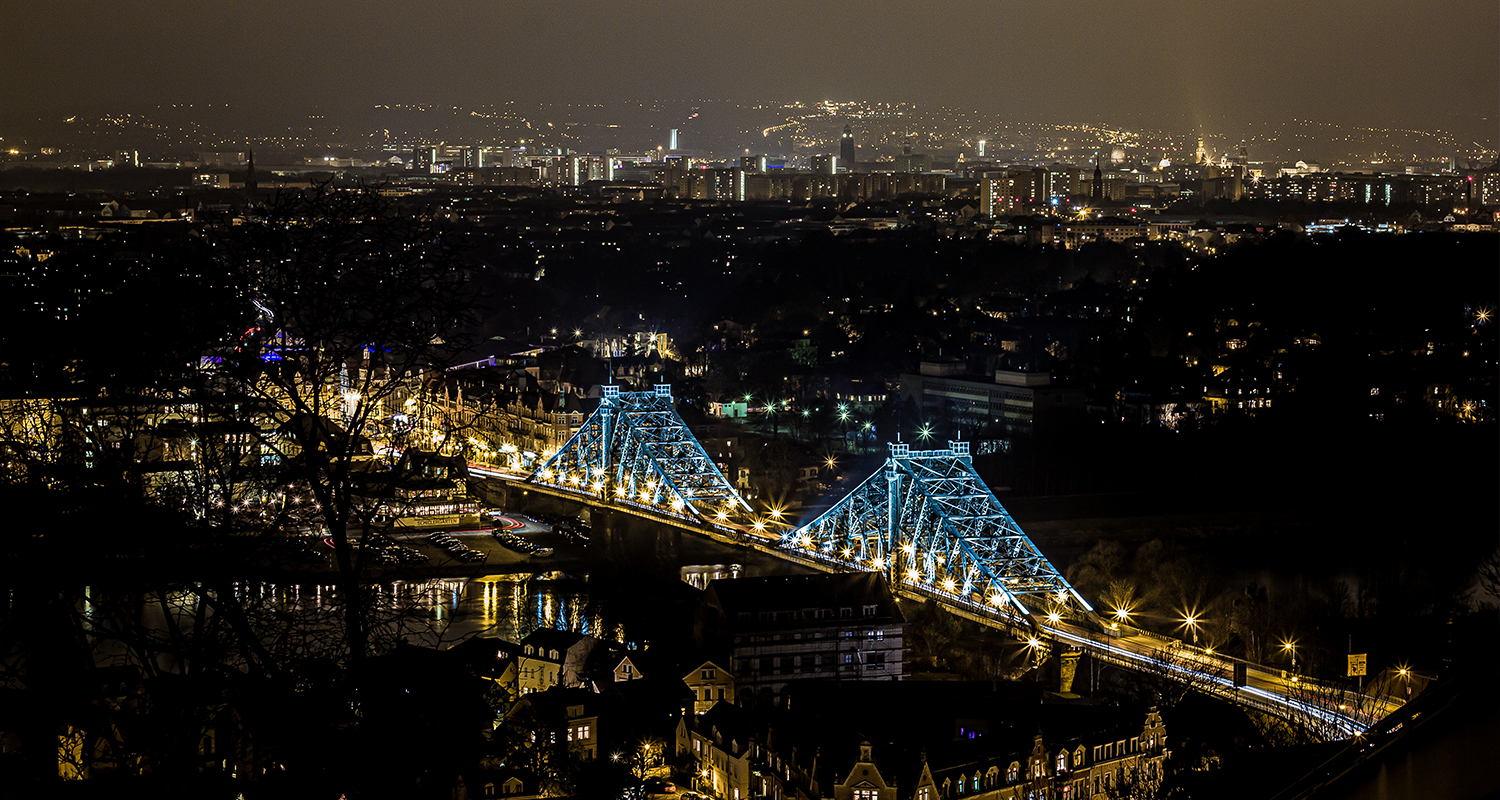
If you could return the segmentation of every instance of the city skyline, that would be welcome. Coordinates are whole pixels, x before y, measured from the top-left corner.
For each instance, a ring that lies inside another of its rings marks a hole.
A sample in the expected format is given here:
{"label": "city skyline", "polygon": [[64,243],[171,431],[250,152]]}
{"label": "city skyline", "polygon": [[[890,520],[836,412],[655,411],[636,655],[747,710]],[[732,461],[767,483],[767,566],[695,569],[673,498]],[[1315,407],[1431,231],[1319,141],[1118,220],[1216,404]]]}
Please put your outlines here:
{"label": "city skyline", "polygon": [[[128,15],[89,14],[73,2],[16,8],[0,38],[0,105],[12,116],[82,113],[149,104],[232,104],[255,112],[332,102],[370,103],[597,102],[626,98],[661,100],[783,98],[814,102],[827,98],[883,98],[895,102],[956,105],[1028,119],[1155,121],[1162,127],[1202,129],[1229,120],[1319,119],[1342,125],[1436,127],[1493,142],[1500,102],[1494,90],[1499,17],[1493,4],[1461,2],[1423,10],[1420,24],[1410,24],[1404,4],[1333,2],[1211,9],[1176,2],[1134,6],[1105,14],[1082,4],[979,6],[945,3],[914,9],[890,3],[865,4],[856,12],[776,2],[730,7],[664,3],[622,8],[587,1],[558,5],[457,2],[432,12],[392,3],[365,4],[342,11],[283,3],[221,3],[209,8],[178,2],[152,2]],[[107,81],[98,70],[112,64]]]}
{"label": "city skyline", "polygon": [[1483,756],[1500,748],[1500,457],[1500,130],[1500,7],[1468,0],[1421,9],[1389,1],[847,4],[450,0],[444,3],[139,0],[114,6],[0,1],[0,497],[8,516],[0,551],[0,795],[213,797],[696,800],[1253,800],[1306,797],[1481,800],[1494,794]]}

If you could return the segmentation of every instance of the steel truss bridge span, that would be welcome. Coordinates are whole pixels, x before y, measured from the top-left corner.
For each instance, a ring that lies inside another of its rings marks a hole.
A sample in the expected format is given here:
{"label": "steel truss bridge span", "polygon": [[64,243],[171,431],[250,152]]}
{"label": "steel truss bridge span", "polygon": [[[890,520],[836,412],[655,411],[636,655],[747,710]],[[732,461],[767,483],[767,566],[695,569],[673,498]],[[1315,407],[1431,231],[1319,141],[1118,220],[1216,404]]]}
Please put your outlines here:
{"label": "steel truss bridge span", "polygon": [[811,522],[787,532],[780,541],[781,547],[807,554],[813,558],[856,569],[886,572],[893,586],[905,584],[1038,620],[1092,615],[1093,609],[1023,532],[972,467],[968,442],[950,442],[946,450],[912,451],[907,444],[892,444],[884,468],[869,477],[830,509]]}
{"label": "steel truss bridge span", "polygon": [[885,574],[894,592],[913,599],[934,599],[951,612],[989,626],[1004,629],[1041,651],[1055,646],[1086,651],[1101,661],[1172,677],[1233,702],[1315,727],[1333,739],[1357,734],[1391,709],[1387,704],[1248,663],[1246,685],[1232,682],[1233,660],[1174,640],[1099,620],[1091,606],[1028,538],[973,468],[967,442],[949,442],[947,449],[912,451],[908,445],[893,443],[885,465],[814,520],[774,536],[719,470],[675,410],[669,384],[644,392],[621,392],[618,386],[604,386],[600,406],[559,450],[525,480],[544,492],[641,516],[756,549],[826,572],[877,571]]}
{"label": "steel truss bridge span", "polygon": [[559,450],[527,478],[527,482],[651,516],[664,516],[686,521],[694,520],[732,530],[751,515],[751,508],[722,474],[676,411],[669,384],[660,384],[648,392],[621,392],[619,386],[603,386],[600,406]]}

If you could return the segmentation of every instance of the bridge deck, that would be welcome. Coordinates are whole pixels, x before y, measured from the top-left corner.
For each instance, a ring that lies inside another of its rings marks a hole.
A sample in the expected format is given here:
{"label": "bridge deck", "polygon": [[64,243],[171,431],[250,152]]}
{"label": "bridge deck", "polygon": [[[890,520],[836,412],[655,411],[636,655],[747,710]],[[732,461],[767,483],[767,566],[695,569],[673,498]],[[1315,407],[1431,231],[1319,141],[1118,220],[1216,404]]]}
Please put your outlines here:
{"label": "bridge deck", "polygon": [[[1283,671],[1233,658],[1129,626],[1122,626],[1119,633],[1098,633],[1076,623],[1038,624],[1029,618],[922,588],[920,584],[893,581],[891,589],[900,596],[920,602],[931,597],[955,615],[1018,636],[1030,634],[1063,646],[1079,649],[1106,663],[1163,675],[1222,699],[1309,726],[1328,739],[1344,738],[1357,734],[1399,706],[1384,699],[1348,692],[1338,687],[1292,676],[1283,677]],[[708,537],[722,543],[746,547],[812,569],[830,573],[853,571],[845,565],[827,562],[778,547],[779,537],[762,537],[734,528],[601,501],[596,497],[543,485],[527,484],[527,490],[628,513]],[[1236,662],[1247,664],[1247,685],[1234,687],[1232,677]]]}

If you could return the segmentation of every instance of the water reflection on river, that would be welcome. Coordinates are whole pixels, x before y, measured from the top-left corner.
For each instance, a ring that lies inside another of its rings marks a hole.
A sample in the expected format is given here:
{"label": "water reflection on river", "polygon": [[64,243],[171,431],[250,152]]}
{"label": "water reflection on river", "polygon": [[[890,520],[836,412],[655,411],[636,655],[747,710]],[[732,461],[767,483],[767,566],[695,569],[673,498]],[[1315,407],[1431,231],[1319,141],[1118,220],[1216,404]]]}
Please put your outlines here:
{"label": "water reflection on river", "polygon": [[[630,626],[650,624],[652,602],[682,595],[664,586],[681,581],[701,590],[714,580],[795,572],[803,569],[776,558],[627,519],[615,528],[612,544],[591,554],[588,566],[574,573],[540,572],[369,583],[373,641],[380,650],[399,641],[441,649],[478,635],[517,642],[541,628],[569,630],[606,640],[634,644],[631,637],[650,638],[651,631],[631,631]],[[118,584],[86,586],[81,593],[64,592],[98,664],[131,663],[142,657],[141,638],[159,643],[204,635],[230,649],[239,629],[218,617],[219,598],[185,589],[164,592],[136,585],[123,575]],[[249,627],[277,657],[338,653],[344,604],[337,587],[329,584],[240,581],[227,586]],[[25,597],[59,597],[55,588],[35,593],[14,589],[0,596],[2,617],[34,613]],[[186,668],[177,655],[154,655],[157,668],[170,671]],[[183,654],[191,649],[172,646],[146,649]],[[220,653],[233,662],[233,652]]]}

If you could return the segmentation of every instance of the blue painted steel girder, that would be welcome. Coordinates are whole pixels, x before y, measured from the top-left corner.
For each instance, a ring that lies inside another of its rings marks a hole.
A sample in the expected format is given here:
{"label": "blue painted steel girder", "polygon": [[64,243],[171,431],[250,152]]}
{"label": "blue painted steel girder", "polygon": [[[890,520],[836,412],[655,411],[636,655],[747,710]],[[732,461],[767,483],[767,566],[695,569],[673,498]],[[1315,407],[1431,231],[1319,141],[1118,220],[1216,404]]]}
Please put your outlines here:
{"label": "blue painted steel girder", "polygon": [[559,450],[526,480],[615,502],[682,517],[707,517],[729,507],[749,508],[720,472],[675,411],[669,385],[659,385],[651,392],[620,392],[617,386],[605,386],[600,406]]}
{"label": "blue painted steel girder", "polygon": [[823,515],[783,536],[780,546],[851,568],[887,572],[894,582],[905,583],[924,592],[1021,614],[1043,612],[1069,614],[1092,613],[1092,609],[1028,538],[973,469],[966,442],[951,442],[947,450],[911,451],[907,445],[895,444],[884,468],[865,480]]}

